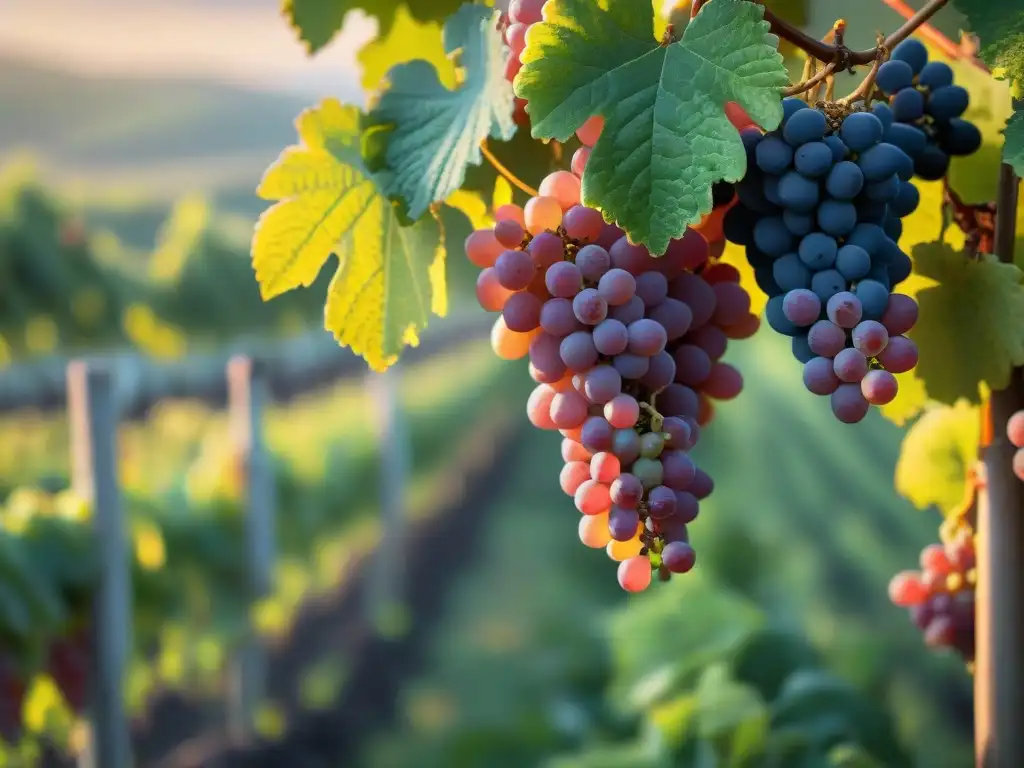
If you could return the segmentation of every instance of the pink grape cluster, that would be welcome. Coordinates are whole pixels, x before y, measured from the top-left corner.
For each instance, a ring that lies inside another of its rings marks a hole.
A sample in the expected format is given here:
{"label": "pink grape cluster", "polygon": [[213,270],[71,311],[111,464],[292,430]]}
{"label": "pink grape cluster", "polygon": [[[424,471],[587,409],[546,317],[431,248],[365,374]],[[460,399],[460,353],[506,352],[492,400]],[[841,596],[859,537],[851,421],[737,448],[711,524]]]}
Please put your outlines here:
{"label": "pink grape cluster", "polygon": [[[526,45],[526,35],[529,27],[542,21],[542,10],[546,0],[512,0],[509,4],[508,12],[499,21],[502,30],[504,42],[509,46],[510,55],[506,63],[505,78],[512,83],[522,66],[520,57]],[[524,125],[529,121],[525,109],[526,101],[516,96],[514,118],[517,124]]]}
{"label": "pink grape cluster", "polygon": [[975,615],[976,559],[974,533],[968,528],[964,527],[959,529],[946,544],[931,544],[922,551],[920,559],[921,571],[902,571],[892,579],[889,586],[889,598],[897,606],[909,609],[911,619],[923,633],[926,644],[934,648],[953,648],[968,662],[973,661],[975,652]]}
{"label": "pink grape cluster", "polygon": [[721,361],[729,338],[746,338],[759,327],[735,269],[723,264],[708,264],[708,243],[697,233],[689,230],[657,259],[643,247],[631,244],[620,228],[605,223],[600,212],[580,204],[581,180],[574,172],[558,171],[546,177],[524,208],[509,204],[496,209],[494,228],[473,231],[465,243],[469,260],[482,269],[476,286],[479,303],[488,311],[501,312],[492,331],[492,347],[502,359],[529,358],[529,373],[537,384],[526,406],[529,419],[538,428],[558,431],[563,435],[560,485],[580,510],[579,537],[587,547],[602,548],[619,564],[619,584],[628,591],[641,591],[650,584],[655,569],[663,580],[693,568],[696,556],[688,540],[687,525],[697,517],[700,501],[711,493],[714,483],[688,456],[713,413],[712,401],[736,397],[743,385],[738,370]]}
{"label": "pink grape cluster", "polygon": [[1018,449],[1015,453],[1012,466],[1015,476],[1024,483],[1024,410],[1016,412],[1008,421],[1007,426],[1007,435],[1012,445]]}
{"label": "pink grape cluster", "polygon": [[[910,371],[919,362],[916,343],[904,335],[914,326],[918,317],[918,306],[912,297],[901,294],[890,294],[884,313],[879,320],[865,319],[861,301],[853,292],[845,291],[833,295],[824,306],[817,294],[807,289],[796,289],[785,294],[783,309],[786,319],[798,327],[809,327],[806,338],[810,359],[804,364],[803,379],[806,389],[817,395],[831,397],[831,410],[844,423],[857,423],[867,415],[871,405],[881,406],[892,402],[899,390],[895,374]],[[826,317],[819,319],[824,308]]]}

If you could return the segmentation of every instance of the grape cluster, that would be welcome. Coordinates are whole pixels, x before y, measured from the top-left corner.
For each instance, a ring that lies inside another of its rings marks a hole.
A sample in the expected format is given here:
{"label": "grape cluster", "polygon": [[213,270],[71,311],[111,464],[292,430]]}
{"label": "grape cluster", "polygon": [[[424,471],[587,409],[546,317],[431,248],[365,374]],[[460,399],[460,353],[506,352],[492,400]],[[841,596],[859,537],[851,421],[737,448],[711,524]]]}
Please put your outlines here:
{"label": "grape cluster", "polygon": [[902,228],[899,218],[911,214],[920,200],[916,189],[910,182],[914,169],[908,154],[883,140],[884,125],[872,112],[812,108],[796,98],[783,101],[784,119],[779,129],[765,134],[753,127],[740,132],[748,157],[747,174],[736,186],[738,200],[726,213],[722,227],[728,240],[744,246],[759,286],[769,295],[765,316],[772,329],[791,338],[793,354],[804,366],[804,386],[817,395],[830,396],[833,413],[844,423],[860,422],[871,406],[890,403],[897,393],[895,374],[911,370],[917,363],[917,345],[903,335],[917,322],[917,302],[891,290],[911,274],[911,260],[896,244]]}
{"label": "grape cluster", "polygon": [[1024,483],[1024,410],[1015,413],[1009,420],[1007,424],[1007,435],[1012,445],[1018,449],[1015,453],[1012,466],[1015,476]]}
{"label": "grape cluster", "polygon": [[876,86],[889,100],[888,104],[877,104],[873,110],[885,126],[884,140],[900,148],[912,158],[916,175],[925,180],[937,180],[946,176],[951,156],[968,156],[981,148],[982,134],[975,125],[961,117],[969,105],[969,93],[965,88],[954,84],[954,71],[944,62],[928,61],[928,51],[920,41],[910,39],[902,42],[893,50],[891,58],[880,66],[876,78]]}
{"label": "grape cluster", "polygon": [[973,661],[975,652],[975,588],[976,582],[974,534],[968,527],[961,527],[946,544],[932,544],[922,550],[920,559],[921,571],[905,571],[898,574],[891,580],[889,587],[890,600],[897,606],[909,609],[912,621],[924,634],[925,644],[935,648],[953,648],[968,662]]}
{"label": "grape cluster", "polygon": [[[546,0],[512,0],[509,4],[508,11],[499,21],[503,35],[503,39],[510,51],[510,55],[506,63],[505,78],[512,83],[522,66],[520,57],[526,45],[526,34],[530,26],[542,21],[542,10]],[[515,102],[514,120],[520,125],[524,125],[529,121],[525,110],[526,100],[516,97]]]}
{"label": "grape cluster", "polygon": [[663,580],[693,568],[696,556],[688,540],[687,525],[697,517],[700,501],[711,493],[714,483],[688,456],[713,413],[712,401],[736,397],[743,385],[738,370],[721,361],[729,338],[744,338],[757,331],[758,319],[750,313],[750,296],[739,286],[739,273],[727,264],[708,264],[708,243],[692,229],[671,244],[665,255],[656,259],[643,246],[631,244],[620,228],[605,223],[600,212],[580,204],[581,178],[572,172],[558,171],[543,179],[538,192],[523,208],[510,204],[496,209],[494,228],[474,231],[465,242],[468,259],[482,269],[477,284],[477,299],[487,311],[501,312],[492,331],[492,347],[502,359],[529,358],[529,373],[537,384],[527,404],[528,418],[538,427],[563,434],[560,484],[583,515],[577,533],[587,547],[602,548],[619,564],[619,584],[628,591],[643,591],[651,582],[654,569]]}

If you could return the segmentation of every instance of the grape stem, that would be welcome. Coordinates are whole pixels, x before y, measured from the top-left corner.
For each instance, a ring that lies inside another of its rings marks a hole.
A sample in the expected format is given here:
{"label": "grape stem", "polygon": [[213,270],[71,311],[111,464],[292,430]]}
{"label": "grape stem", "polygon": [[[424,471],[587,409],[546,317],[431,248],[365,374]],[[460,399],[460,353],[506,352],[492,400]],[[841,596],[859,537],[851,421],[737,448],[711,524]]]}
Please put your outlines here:
{"label": "grape stem", "polygon": [[483,155],[496,171],[508,181],[530,197],[535,197],[539,194],[537,190],[529,186],[523,182],[501,163],[490,150],[485,139],[480,145],[480,149]]}
{"label": "grape stem", "polygon": [[769,22],[772,32],[822,62],[834,62],[838,71],[844,71],[854,66],[872,63],[878,56],[879,48],[890,50],[912,34],[932,17],[936,12],[947,4],[949,0],[930,0],[923,7],[883,41],[881,45],[869,50],[853,51],[841,43],[831,44],[817,40],[793,25],[777,16],[768,8],[764,7],[764,19]]}
{"label": "grape stem", "polygon": [[852,93],[840,100],[840,103],[848,105],[857,101],[864,101],[866,106],[869,106],[874,89],[876,77],[881,64],[887,59],[887,49],[880,44],[876,50],[877,54],[870,70],[865,78],[857,88]]}
{"label": "grape stem", "polygon": [[654,405],[655,395],[652,395],[650,403],[644,402],[640,402],[640,408],[651,416],[651,432],[659,433],[663,432],[664,418],[656,409]]}
{"label": "grape stem", "polygon": [[830,62],[824,68],[820,70],[812,77],[802,82],[793,85],[783,91],[783,96],[788,97],[795,96],[807,92],[816,86],[835,71],[835,62]]}

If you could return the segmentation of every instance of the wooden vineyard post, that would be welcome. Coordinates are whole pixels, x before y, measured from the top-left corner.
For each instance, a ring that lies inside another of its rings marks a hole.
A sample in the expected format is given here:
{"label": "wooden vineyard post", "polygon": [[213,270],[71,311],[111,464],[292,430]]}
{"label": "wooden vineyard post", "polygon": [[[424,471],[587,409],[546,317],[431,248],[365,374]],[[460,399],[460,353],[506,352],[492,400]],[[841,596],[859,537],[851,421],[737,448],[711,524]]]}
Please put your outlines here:
{"label": "wooden vineyard post", "polygon": [[131,593],[129,551],[118,481],[116,437],[118,418],[114,377],[109,369],[82,362],[73,362],[67,368],[67,396],[72,458],[72,482],[74,491],[91,504],[96,558],[99,569],[97,587],[93,600],[91,628],[92,664],[89,711],[91,731],[88,745],[79,761],[83,768],[127,768],[131,764],[130,731],[124,697],[124,682],[131,640]]}
{"label": "wooden vineyard post", "polygon": [[272,462],[265,443],[262,420],[269,394],[264,367],[247,357],[231,358],[227,366],[229,419],[239,468],[243,477],[245,570],[245,597],[250,616],[246,628],[246,635],[237,652],[233,665],[228,718],[231,735],[240,742],[246,742],[254,732],[256,712],[265,695],[266,675],[266,650],[251,622],[251,609],[271,592],[275,551],[275,487]]}
{"label": "wooden vineyard post", "polygon": [[407,629],[407,613],[402,600],[402,583],[404,575],[404,559],[407,491],[411,452],[410,438],[404,418],[399,390],[401,375],[401,365],[395,365],[384,373],[371,375],[368,382],[374,398],[377,417],[380,461],[379,470],[382,533],[375,557],[368,586],[368,613],[376,631],[383,636],[401,636]]}
{"label": "wooden vineyard post", "polygon": [[[975,735],[976,763],[979,768],[1018,768],[1024,764],[1024,484],[1013,475],[1011,466],[1015,449],[1008,440],[1006,426],[1011,415],[1024,407],[1024,371],[1016,368],[1008,387],[991,395],[991,443],[984,454],[986,483],[980,494],[977,527],[976,659],[975,672]],[[1004,164],[1001,169],[997,210],[995,252],[1003,262],[1013,263],[1017,203],[1019,182],[1010,166]]]}

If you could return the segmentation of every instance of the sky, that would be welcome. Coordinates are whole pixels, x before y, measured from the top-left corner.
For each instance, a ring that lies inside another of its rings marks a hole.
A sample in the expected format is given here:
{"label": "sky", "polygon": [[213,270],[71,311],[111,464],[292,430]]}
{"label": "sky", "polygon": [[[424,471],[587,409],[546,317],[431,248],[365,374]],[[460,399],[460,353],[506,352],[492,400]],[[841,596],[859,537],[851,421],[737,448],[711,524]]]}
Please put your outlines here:
{"label": "sky", "polygon": [[309,59],[278,12],[279,0],[0,0],[0,55],[85,75],[211,79],[257,89],[290,91],[354,99],[360,97],[355,54],[364,42],[375,34],[376,22],[355,11],[349,15],[344,32],[313,59]]}

